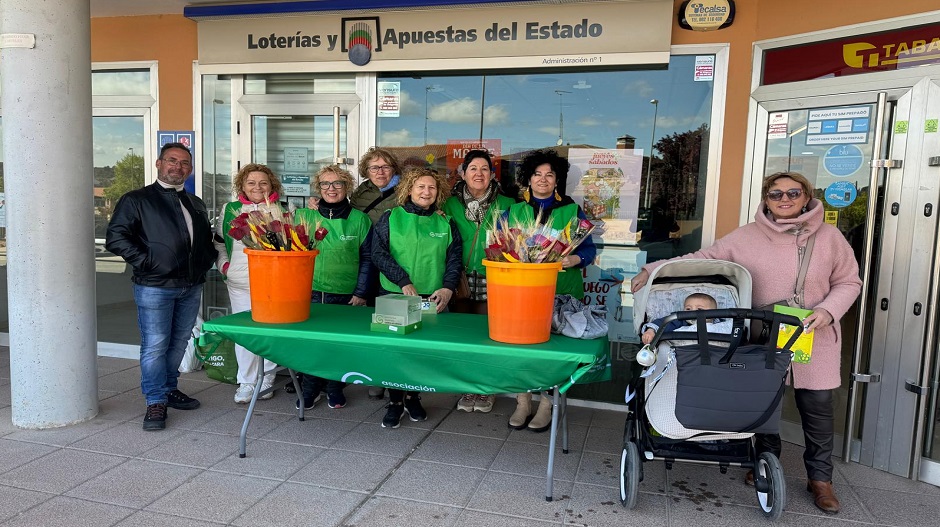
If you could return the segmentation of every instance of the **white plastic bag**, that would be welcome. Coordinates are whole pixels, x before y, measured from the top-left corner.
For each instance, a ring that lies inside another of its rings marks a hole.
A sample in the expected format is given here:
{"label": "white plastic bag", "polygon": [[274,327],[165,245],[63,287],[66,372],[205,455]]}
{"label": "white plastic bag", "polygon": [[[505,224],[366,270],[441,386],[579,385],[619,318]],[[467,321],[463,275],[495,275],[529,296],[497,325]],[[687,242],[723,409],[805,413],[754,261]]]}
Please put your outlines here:
{"label": "white plastic bag", "polygon": [[187,347],[179,367],[179,372],[184,373],[188,373],[202,369],[203,364],[196,356],[196,351],[195,346],[202,332],[203,318],[197,315],[196,323],[192,330],[192,336],[187,343]]}

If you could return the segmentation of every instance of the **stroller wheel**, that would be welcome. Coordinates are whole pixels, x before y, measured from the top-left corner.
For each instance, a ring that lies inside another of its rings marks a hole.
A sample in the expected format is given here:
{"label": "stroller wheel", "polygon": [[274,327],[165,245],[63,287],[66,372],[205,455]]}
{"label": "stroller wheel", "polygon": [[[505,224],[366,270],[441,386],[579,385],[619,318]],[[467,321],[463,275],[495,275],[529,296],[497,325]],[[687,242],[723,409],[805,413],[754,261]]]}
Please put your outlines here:
{"label": "stroller wheel", "polygon": [[786,504],[786,484],[783,470],[778,458],[770,452],[761,453],[754,467],[756,493],[761,508],[764,515],[773,521],[777,520],[781,517]]}
{"label": "stroller wheel", "polygon": [[641,466],[641,462],[637,446],[633,441],[626,440],[622,449],[620,469],[621,473],[620,484],[620,500],[623,506],[628,509],[635,509],[640,478]]}

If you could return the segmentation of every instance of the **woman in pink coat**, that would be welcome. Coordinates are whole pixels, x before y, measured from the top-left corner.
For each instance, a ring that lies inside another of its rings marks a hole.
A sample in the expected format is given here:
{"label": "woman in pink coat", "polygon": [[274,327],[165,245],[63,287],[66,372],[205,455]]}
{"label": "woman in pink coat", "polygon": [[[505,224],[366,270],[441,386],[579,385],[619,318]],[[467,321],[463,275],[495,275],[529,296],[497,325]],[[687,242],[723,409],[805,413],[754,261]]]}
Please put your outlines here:
{"label": "woman in pink coat", "polygon": [[[753,306],[765,306],[791,298],[808,238],[815,234],[815,240],[804,285],[803,307],[814,311],[803,321],[807,331],[815,332],[812,358],[810,364],[793,364],[793,387],[805,437],[804,463],[808,477],[807,489],[813,493],[816,506],[827,513],[837,513],[841,507],[832,489],[834,416],[832,390],[840,386],[841,336],[839,321],[859,295],[861,287],[858,265],[850,246],[837,228],[823,222],[824,206],[819,200],[812,198],[813,186],[803,175],[791,172],[779,172],[766,177],[762,186],[762,202],[753,222],[738,228],[706,248],[679,258],[718,259],[732,261],[745,267],[753,277]],[[780,436],[757,434],[757,452],[770,451],[779,457],[781,453]],[[631,281],[631,290],[635,292],[646,284],[652,271],[665,261],[647,264]],[[745,481],[753,485],[753,474],[749,472]]]}

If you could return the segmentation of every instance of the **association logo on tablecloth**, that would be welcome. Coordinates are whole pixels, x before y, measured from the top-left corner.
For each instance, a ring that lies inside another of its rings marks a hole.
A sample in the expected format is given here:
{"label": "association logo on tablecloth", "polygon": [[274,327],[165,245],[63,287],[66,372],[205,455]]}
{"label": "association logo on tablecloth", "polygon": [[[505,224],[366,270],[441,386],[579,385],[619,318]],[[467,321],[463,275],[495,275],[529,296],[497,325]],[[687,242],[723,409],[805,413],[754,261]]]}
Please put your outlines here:
{"label": "association logo on tablecloth", "polygon": [[347,372],[341,379],[342,383],[343,382],[354,384],[362,384],[367,381],[372,383],[373,379],[372,378],[362,373],[358,372]]}

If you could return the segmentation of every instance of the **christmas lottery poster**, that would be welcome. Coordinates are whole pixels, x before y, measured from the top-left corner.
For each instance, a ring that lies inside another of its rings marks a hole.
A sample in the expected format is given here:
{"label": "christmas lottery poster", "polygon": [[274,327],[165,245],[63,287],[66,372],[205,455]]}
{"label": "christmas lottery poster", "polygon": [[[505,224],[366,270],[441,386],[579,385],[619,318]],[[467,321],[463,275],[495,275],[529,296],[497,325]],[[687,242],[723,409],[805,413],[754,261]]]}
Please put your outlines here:
{"label": "christmas lottery poster", "polygon": [[568,179],[568,193],[597,227],[593,234],[595,243],[607,245],[637,245],[637,222],[643,158],[641,150],[611,149],[579,149],[571,148],[568,156],[571,166]]}

